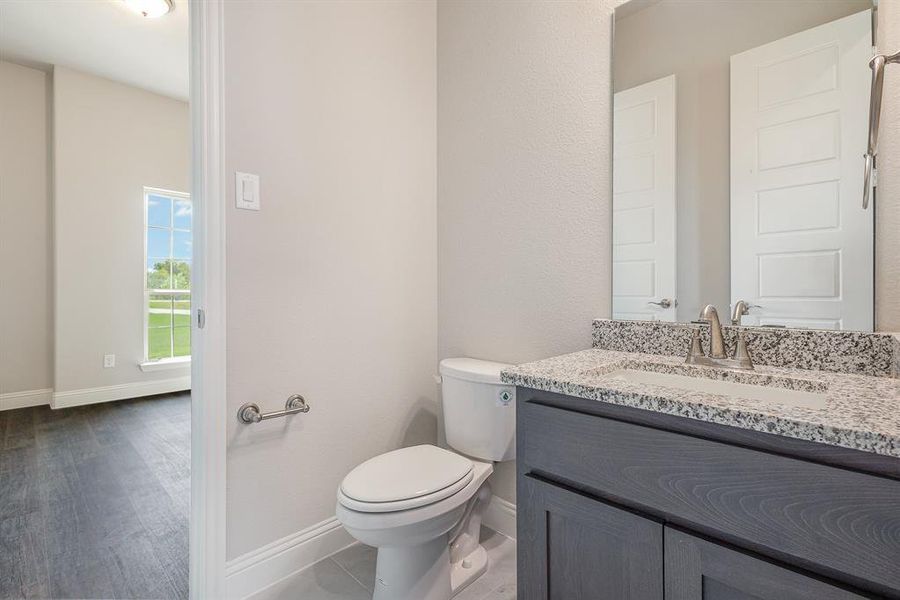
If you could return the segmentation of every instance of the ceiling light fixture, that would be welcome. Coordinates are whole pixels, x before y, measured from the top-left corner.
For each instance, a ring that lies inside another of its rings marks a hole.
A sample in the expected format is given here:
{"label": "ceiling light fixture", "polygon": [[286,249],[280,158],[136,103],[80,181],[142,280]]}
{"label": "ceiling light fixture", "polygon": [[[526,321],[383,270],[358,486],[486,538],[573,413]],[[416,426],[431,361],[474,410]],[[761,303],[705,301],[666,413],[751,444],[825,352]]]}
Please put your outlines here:
{"label": "ceiling light fixture", "polygon": [[158,18],[170,12],[173,8],[172,0],[124,0],[125,4],[133,11],[147,18]]}

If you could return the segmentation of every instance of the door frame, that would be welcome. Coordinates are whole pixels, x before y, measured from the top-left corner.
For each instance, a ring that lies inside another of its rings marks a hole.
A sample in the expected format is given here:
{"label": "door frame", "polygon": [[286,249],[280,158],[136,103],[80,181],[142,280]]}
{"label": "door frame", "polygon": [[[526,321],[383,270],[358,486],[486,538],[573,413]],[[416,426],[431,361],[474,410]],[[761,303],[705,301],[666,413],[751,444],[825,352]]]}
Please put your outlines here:
{"label": "door frame", "polygon": [[226,524],[225,513],[226,431],[227,417],[225,362],[225,202],[226,186],[224,160],[224,0],[196,0],[189,3],[190,47],[190,106],[192,137],[192,192],[194,211],[194,255],[192,325],[191,477],[190,542],[190,596],[193,600],[225,597]]}

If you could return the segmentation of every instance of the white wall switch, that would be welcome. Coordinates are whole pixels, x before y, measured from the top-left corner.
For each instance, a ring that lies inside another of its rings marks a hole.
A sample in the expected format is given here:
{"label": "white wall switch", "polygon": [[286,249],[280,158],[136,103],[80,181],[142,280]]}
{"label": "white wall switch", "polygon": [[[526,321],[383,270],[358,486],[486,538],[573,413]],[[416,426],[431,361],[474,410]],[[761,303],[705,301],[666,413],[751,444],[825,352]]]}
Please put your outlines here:
{"label": "white wall switch", "polygon": [[115,354],[106,354],[103,358],[103,368],[111,368],[115,367],[115,358],[116,360]]}
{"label": "white wall switch", "polygon": [[259,175],[239,172],[235,172],[235,206],[239,209],[260,211],[260,179]]}

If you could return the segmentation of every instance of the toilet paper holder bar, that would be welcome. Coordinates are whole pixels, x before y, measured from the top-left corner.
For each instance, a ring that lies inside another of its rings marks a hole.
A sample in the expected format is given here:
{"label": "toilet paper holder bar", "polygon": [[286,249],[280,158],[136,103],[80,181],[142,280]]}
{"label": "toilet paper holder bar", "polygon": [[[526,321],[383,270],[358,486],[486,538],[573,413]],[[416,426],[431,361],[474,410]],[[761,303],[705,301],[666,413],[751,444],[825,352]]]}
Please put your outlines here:
{"label": "toilet paper holder bar", "polygon": [[299,413],[306,413],[310,411],[310,406],[302,396],[298,394],[294,394],[287,399],[284,410],[262,413],[258,405],[254,403],[250,402],[244,404],[239,408],[237,416],[239,421],[246,424],[250,424],[257,423],[261,421],[286,416]]}

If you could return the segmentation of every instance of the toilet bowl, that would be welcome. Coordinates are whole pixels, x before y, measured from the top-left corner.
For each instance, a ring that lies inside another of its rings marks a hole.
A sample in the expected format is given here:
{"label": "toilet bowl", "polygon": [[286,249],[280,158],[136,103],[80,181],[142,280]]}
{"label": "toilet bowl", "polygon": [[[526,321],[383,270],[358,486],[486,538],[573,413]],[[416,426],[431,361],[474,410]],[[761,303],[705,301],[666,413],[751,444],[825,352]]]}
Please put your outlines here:
{"label": "toilet bowl", "polygon": [[405,448],[379,455],[360,464],[345,477],[338,490],[336,516],[354,538],[377,549],[376,576],[374,600],[449,600],[480,576],[488,567],[487,553],[479,541],[482,516],[491,496],[488,478],[493,471],[493,461],[514,459],[515,389],[500,383],[499,374],[506,364],[470,359],[447,359],[441,363],[443,407],[448,443],[456,452],[427,444]]}
{"label": "toilet bowl", "polygon": [[[451,542],[464,535],[470,541],[473,537],[466,527],[459,527],[465,521],[468,527],[480,529],[480,516],[490,492],[484,482],[494,469],[491,463],[470,460],[440,448],[425,445],[407,448],[375,457],[386,462],[394,462],[404,473],[403,484],[393,488],[388,480],[370,481],[372,487],[342,485],[338,492],[337,518],[354,538],[378,549],[374,598],[378,600],[447,600],[484,572],[487,566],[486,554],[476,540],[464,555],[456,551],[456,560],[451,559]],[[437,490],[419,485],[419,497],[412,491],[419,476],[425,476],[439,482],[441,472],[451,473],[443,482],[444,486]],[[468,461],[469,467],[465,474],[457,478],[458,472],[445,470],[448,457]],[[348,476],[368,477],[374,465],[363,463]]]}

